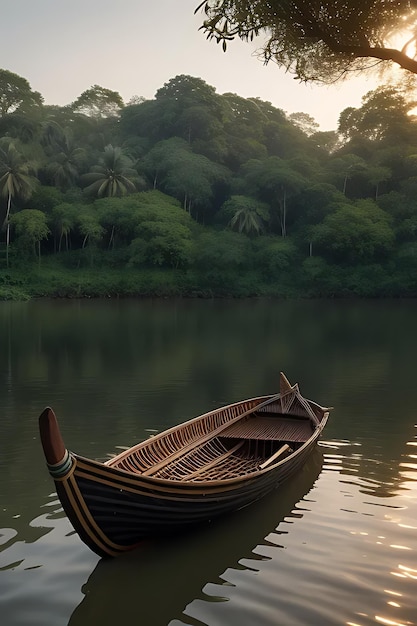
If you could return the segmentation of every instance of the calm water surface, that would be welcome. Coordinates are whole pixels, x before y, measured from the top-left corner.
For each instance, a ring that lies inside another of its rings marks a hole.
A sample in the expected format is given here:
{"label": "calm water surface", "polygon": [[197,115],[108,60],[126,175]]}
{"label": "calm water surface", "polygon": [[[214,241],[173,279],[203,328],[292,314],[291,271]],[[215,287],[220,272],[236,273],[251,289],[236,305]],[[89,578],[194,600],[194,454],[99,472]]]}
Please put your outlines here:
{"label": "calm water surface", "polygon": [[[162,301],[111,301],[0,303],[0,626],[85,626],[129,623],[144,626],[216,626],[417,625],[417,435],[416,334],[417,301],[316,302],[232,301]],[[55,407],[67,446],[84,455],[102,459],[162,429],[228,402],[276,391],[280,369],[310,398],[334,406],[323,440],[303,470],[278,491],[253,506],[173,540],[148,545],[115,560],[102,561],[80,542],[61,510],[45,467],[37,429],[37,417],[46,404]]]}

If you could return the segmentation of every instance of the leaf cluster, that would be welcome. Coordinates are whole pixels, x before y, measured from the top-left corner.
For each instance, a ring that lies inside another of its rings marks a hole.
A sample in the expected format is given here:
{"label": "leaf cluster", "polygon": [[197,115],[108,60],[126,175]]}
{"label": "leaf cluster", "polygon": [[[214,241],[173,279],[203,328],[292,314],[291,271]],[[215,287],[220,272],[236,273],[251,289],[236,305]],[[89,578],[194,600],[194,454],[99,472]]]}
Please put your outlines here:
{"label": "leaf cluster", "polygon": [[[265,61],[273,60],[303,81],[335,82],[353,73],[375,67],[375,63],[390,60],[413,72],[417,72],[417,63],[409,49],[415,42],[417,19],[414,3],[408,0],[315,0],[205,0],[197,7],[196,11],[203,9],[205,17],[202,27],[208,38],[214,39],[226,49],[227,43],[237,37],[247,42],[261,36],[262,55]],[[398,50],[390,45],[394,34],[405,29],[412,31],[407,45]]]}

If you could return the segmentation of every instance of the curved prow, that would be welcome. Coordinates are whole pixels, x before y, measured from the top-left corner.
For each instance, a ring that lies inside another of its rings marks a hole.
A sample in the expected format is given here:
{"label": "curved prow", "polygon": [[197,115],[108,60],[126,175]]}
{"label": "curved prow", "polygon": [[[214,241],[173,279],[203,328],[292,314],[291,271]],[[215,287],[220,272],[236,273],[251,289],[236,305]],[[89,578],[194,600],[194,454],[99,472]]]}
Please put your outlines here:
{"label": "curved prow", "polygon": [[67,453],[60,431],[57,419],[54,412],[50,407],[46,407],[39,418],[39,425],[41,440],[46,460],[48,464],[53,466],[58,464],[63,460]]}

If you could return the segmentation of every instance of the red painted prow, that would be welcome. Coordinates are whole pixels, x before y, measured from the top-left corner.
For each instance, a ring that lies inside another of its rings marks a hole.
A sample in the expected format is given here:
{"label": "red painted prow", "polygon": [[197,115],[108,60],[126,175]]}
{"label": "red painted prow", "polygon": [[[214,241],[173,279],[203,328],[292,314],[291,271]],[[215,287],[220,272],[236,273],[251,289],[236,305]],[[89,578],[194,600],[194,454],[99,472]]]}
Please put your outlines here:
{"label": "red painted prow", "polygon": [[46,460],[49,465],[54,465],[61,462],[66,452],[66,448],[61,435],[57,419],[54,412],[50,407],[46,407],[39,418],[39,425],[41,440]]}

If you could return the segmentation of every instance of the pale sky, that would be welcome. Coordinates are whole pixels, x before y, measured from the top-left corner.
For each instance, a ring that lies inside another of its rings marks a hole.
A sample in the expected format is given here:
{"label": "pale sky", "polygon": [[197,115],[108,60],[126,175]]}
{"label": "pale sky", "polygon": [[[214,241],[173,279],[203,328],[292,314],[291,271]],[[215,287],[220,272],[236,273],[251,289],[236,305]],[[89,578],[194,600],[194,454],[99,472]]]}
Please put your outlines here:
{"label": "pale sky", "polygon": [[253,55],[259,43],[249,44],[238,41],[231,42],[226,53],[213,41],[207,41],[203,32],[198,30],[204,18],[201,13],[194,15],[198,0],[11,0],[2,11],[2,31],[0,39],[0,67],[26,77],[33,90],[41,92],[46,104],[66,105],[72,102],[84,91],[95,84],[119,92],[126,103],[134,95],[151,99],[163,84],[181,73],[201,78],[216,89],[217,93],[233,92],[243,97],[258,97],[289,113],[302,111],[311,115],[320,125],[320,130],[335,130],[340,112],[350,106],[359,107],[363,95],[378,85],[377,79],[358,78],[334,87],[302,85],[272,63],[266,66]]}

